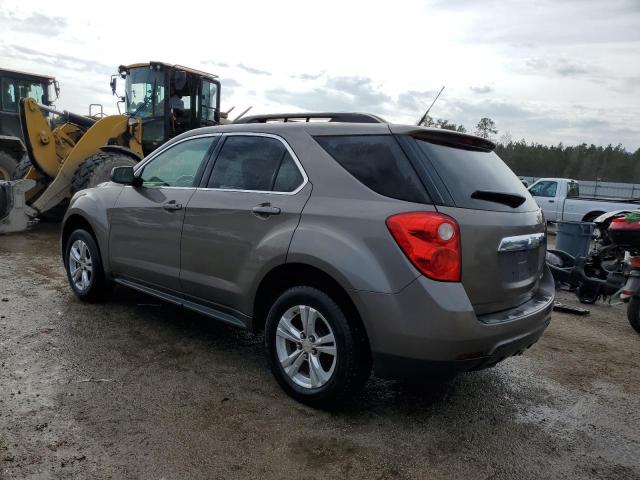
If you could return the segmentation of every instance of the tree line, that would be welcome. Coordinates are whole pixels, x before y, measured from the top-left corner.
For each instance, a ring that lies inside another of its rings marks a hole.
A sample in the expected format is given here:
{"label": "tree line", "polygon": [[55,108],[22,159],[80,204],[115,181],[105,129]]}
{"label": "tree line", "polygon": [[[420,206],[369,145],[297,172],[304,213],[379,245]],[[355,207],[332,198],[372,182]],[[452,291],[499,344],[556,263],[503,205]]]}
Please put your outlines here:
{"label": "tree line", "polygon": [[[628,151],[620,144],[614,146],[610,144],[606,147],[586,144],[566,146],[561,143],[555,146],[550,146],[524,140],[513,141],[508,133],[504,133],[497,142],[496,152],[517,175],[539,177],[562,177],[583,180],[629,183],[640,182],[640,148],[633,153]],[[475,135],[495,141],[498,131],[495,122],[486,116],[480,120],[473,131]],[[465,133],[467,129],[462,125],[458,125],[445,119],[434,119],[427,116],[421,125],[447,129]]]}

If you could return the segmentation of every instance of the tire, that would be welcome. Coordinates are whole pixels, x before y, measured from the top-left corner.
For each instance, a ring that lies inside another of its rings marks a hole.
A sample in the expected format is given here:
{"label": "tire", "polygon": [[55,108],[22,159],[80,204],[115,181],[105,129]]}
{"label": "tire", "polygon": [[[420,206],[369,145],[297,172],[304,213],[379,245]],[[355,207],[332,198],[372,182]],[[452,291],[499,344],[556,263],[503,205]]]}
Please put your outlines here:
{"label": "tire", "polygon": [[[331,409],[337,407],[354,395],[365,383],[371,371],[370,354],[359,329],[349,322],[344,309],[323,291],[308,286],[297,286],[287,290],[278,297],[270,308],[266,321],[265,336],[265,344],[272,372],[278,382],[285,392],[298,401],[317,408]],[[302,324],[301,310],[305,310],[311,318],[315,317],[315,328],[309,328],[305,336]],[[291,364],[289,374],[286,370],[282,362]],[[332,333],[334,341],[327,340]],[[284,329],[288,331],[288,335],[283,334]],[[334,354],[328,353],[333,349]]]}
{"label": "tire", "polygon": [[[69,283],[75,295],[81,300],[87,302],[97,302],[103,300],[111,290],[110,283],[106,280],[98,247],[91,233],[83,229],[77,229],[71,233],[66,243],[64,253],[64,264]],[[74,277],[74,267],[80,266],[79,263],[88,271],[85,283],[85,278],[81,272],[80,279]],[[76,260],[69,261],[73,254],[74,259],[78,258],[77,253],[80,253],[80,262]],[[87,253],[83,253],[83,245]],[[73,249],[76,253],[71,253]]]}
{"label": "tire", "polygon": [[0,180],[5,180],[7,181],[12,179],[15,170],[18,162],[12,156],[5,152],[0,151]]}
{"label": "tire", "polygon": [[23,179],[27,174],[32,165],[30,158],[26,154],[18,163],[12,175],[12,180]]}
{"label": "tire", "polygon": [[95,154],[89,157],[83,162],[80,165],[74,173],[71,184],[71,193],[73,194],[78,191],[92,187],[104,182],[110,181],[111,170],[115,167],[120,166],[133,166],[139,163],[135,159],[123,153],[107,151]]}
{"label": "tire", "polygon": [[635,331],[640,334],[640,299],[632,297],[629,304],[627,308],[627,314],[628,320],[630,324]]}

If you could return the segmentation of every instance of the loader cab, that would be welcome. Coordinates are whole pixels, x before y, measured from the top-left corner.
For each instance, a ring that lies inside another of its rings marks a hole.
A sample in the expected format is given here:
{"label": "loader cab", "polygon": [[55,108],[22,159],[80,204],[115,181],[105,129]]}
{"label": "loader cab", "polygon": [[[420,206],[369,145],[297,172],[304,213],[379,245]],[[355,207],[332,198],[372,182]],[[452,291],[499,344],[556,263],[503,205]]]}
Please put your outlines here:
{"label": "loader cab", "polygon": [[4,69],[0,69],[0,135],[21,138],[22,134],[19,117],[19,102],[21,98],[31,97],[35,99],[37,103],[47,106],[51,106],[57,98],[59,93],[58,82],[52,77]]}
{"label": "loader cab", "polygon": [[[119,76],[125,80],[125,90],[124,101],[126,114],[140,119],[142,127],[142,146],[145,156],[168,140],[184,132],[204,126],[217,125],[220,120],[220,83],[214,75],[185,67],[155,62],[119,67]],[[112,79],[112,88],[115,93],[115,81]]]}

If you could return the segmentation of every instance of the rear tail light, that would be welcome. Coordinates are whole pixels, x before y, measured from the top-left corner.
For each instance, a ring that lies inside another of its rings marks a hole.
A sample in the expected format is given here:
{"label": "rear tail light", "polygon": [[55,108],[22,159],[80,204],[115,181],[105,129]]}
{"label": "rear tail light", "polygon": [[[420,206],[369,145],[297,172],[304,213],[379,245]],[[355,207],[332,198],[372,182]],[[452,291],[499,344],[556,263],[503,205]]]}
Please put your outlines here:
{"label": "rear tail light", "polygon": [[461,253],[459,228],[457,222],[449,216],[434,212],[413,212],[394,215],[388,218],[386,222],[388,228],[403,252],[417,269],[423,274],[431,279],[440,281],[459,282],[461,275]]}

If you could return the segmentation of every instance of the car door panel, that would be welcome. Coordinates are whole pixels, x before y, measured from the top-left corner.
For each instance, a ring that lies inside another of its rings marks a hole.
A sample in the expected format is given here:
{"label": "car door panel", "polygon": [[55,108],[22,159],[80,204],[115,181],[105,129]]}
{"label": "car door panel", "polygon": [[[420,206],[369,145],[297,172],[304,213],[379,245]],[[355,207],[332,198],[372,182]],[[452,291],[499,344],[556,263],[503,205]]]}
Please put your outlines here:
{"label": "car door panel", "polygon": [[[219,151],[206,187],[198,189],[187,206],[181,244],[181,286],[186,295],[249,315],[251,310],[246,293],[251,290],[256,279],[272,267],[285,261],[288,248],[303,208],[310,195],[311,187],[294,153],[282,139],[270,135],[233,133],[227,135]],[[273,192],[276,188],[284,191]]]}
{"label": "car door panel", "polygon": [[204,135],[185,138],[164,149],[141,166],[136,173],[138,185],[124,187],[110,213],[109,252],[111,270],[116,277],[127,278],[155,287],[176,292],[180,292],[180,242],[186,206],[196,190],[195,186],[200,180],[201,173],[218,136]]}
{"label": "car door panel", "polygon": [[[181,274],[182,288],[186,294],[220,305],[227,306],[246,314],[250,314],[242,299],[260,273],[285,262],[287,249],[299,220],[301,212],[312,188],[309,184],[295,195],[280,195],[250,192],[232,192],[221,190],[198,189],[187,206],[182,237],[182,261]],[[279,209],[277,214],[254,212],[256,206],[258,210]]]}
{"label": "car door panel", "polygon": [[550,181],[538,182],[530,188],[530,192],[541,209],[542,209],[547,221],[556,221],[557,219],[558,200],[556,196],[558,188],[558,183]]}
{"label": "car door panel", "polygon": [[178,291],[180,287],[179,275],[180,261],[180,237],[185,211],[184,207],[195,192],[195,188],[159,188],[125,187],[111,213],[110,244],[110,263],[114,275],[131,278],[160,287]]}

